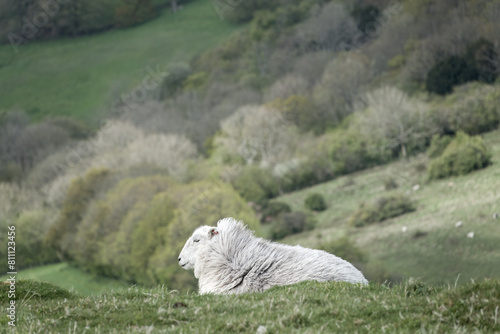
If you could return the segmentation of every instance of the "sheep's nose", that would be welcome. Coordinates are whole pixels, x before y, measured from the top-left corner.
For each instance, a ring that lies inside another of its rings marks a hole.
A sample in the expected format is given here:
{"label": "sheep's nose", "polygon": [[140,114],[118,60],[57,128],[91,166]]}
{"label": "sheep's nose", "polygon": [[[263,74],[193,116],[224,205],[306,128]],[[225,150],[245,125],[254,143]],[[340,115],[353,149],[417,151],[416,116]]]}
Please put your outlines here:
{"label": "sheep's nose", "polygon": [[181,257],[179,257],[178,259],[179,263],[181,261]]}

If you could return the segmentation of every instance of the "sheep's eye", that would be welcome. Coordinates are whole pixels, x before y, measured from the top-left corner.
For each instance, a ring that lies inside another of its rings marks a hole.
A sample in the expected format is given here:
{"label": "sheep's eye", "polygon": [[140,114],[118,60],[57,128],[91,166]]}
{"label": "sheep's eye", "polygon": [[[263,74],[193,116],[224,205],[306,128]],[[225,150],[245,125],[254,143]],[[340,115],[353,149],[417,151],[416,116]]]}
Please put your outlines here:
{"label": "sheep's eye", "polygon": [[201,241],[198,239],[194,239],[193,242],[197,243],[197,242]]}

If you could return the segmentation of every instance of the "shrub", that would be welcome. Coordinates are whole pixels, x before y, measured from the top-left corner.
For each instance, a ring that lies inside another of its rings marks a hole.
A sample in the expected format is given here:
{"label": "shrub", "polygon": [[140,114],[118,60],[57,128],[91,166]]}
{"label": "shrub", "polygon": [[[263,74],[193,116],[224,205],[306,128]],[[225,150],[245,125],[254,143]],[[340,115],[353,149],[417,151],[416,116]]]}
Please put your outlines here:
{"label": "shrub", "polygon": [[67,131],[54,125],[44,122],[42,123],[32,124],[23,129],[23,130],[17,137],[15,142],[13,155],[17,157],[18,162],[24,171],[28,171],[43,158],[51,154],[64,145],[68,143],[69,137]]}
{"label": "shrub", "polygon": [[437,179],[452,176],[464,175],[474,170],[483,168],[489,165],[491,161],[491,155],[487,148],[480,137],[476,136],[471,137],[460,131],[455,138],[451,141],[444,151],[441,156],[431,161],[428,174],[430,179]]}
{"label": "shrub", "polygon": [[324,197],[321,194],[317,193],[312,193],[314,194],[310,194],[305,198],[304,202],[304,206],[310,210],[317,211],[324,211],[327,207]]}
{"label": "shrub", "polygon": [[395,155],[406,157],[410,154],[421,151],[426,146],[428,139],[435,133],[434,126],[428,119],[428,112],[425,104],[417,98],[411,98],[405,93],[393,87],[387,86],[375,90],[367,94],[365,99],[367,104],[367,108],[362,115],[353,118],[352,124],[363,136],[367,141],[385,144]]}
{"label": "shrub", "polygon": [[291,212],[289,213],[282,213],[274,223],[271,230],[271,237],[275,240],[284,238],[285,236],[305,231],[310,230],[314,228],[315,222],[312,217],[307,214],[303,212]]}
{"label": "shrub", "polygon": [[250,30],[250,35],[254,40],[259,41],[263,40],[266,41],[271,40],[276,34],[274,27],[278,18],[277,17],[277,13],[265,10],[255,12],[251,25]]}
{"label": "shrub", "polygon": [[258,11],[267,10],[271,10],[275,8],[277,4],[275,3],[263,0],[250,0],[248,1],[238,1],[238,5],[234,7],[229,6],[224,4],[225,5],[220,6],[219,11],[223,18],[227,18],[229,22],[240,23],[247,22],[253,19],[255,15]]}
{"label": "shrub", "polygon": [[85,139],[89,137],[94,134],[94,130],[87,125],[69,117],[57,117],[46,120],[45,123],[53,125],[65,130],[71,138],[76,139]]}
{"label": "shrub", "polygon": [[245,166],[239,176],[234,180],[232,184],[234,188],[245,201],[253,202],[259,205],[263,205],[271,198],[277,196],[279,190],[276,181],[271,174],[269,170],[260,168],[256,166]]}
{"label": "shrub", "polygon": [[[334,163],[325,155],[321,156],[315,155],[309,155],[300,162],[295,168],[291,168],[284,176],[284,179],[280,181],[281,190],[288,192],[299,190],[308,187],[330,180],[334,177]],[[315,151],[310,153],[316,153]]]}
{"label": "shrub", "polygon": [[9,162],[5,164],[0,164],[0,182],[12,182],[21,180],[23,175],[23,170],[22,172],[21,166],[12,162]]}
{"label": "shrub", "polygon": [[497,68],[495,63],[498,56],[494,45],[491,41],[481,38],[475,42],[471,44],[467,47],[466,56],[465,56],[469,61],[474,63],[478,73],[479,80],[486,83],[494,83],[498,75]]}
{"label": "shrub", "polygon": [[225,159],[250,165],[254,164],[258,164],[263,167],[269,167],[271,168],[280,163],[290,160],[294,153],[296,146],[297,139],[295,126],[282,116],[280,112],[266,107],[252,106],[243,106],[230,116],[221,122],[221,135],[216,138],[215,142],[221,151],[221,155],[225,155]]}
{"label": "shrub", "polygon": [[[366,84],[371,80],[371,72],[369,69],[369,59],[361,55],[354,56],[341,53],[327,64],[324,70],[321,81],[314,88],[313,96],[315,104],[321,109],[323,122],[324,120],[326,126],[335,126],[341,123],[344,118],[351,114],[354,110],[354,103],[360,96],[365,89]],[[324,26],[319,29],[324,29]],[[332,3],[331,5],[337,5]]]}
{"label": "shrub", "polygon": [[453,139],[453,137],[449,136],[444,136],[434,135],[431,141],[431,143],[427,151],[427,155],[431,158],[436,158],[442,155],[442,154]]}
{"label": "shrub", "polygon": [[265,97],[266,101],[272,101],[279,100],[286,101],[289,97],[294,96],[299,96],[306,91],[308,87],[308,83],[302,76],[295,74],[289,74],[277,80],[266,90]]}
{"label": "shrub", "polygon": [[192,74],[185,79],[182,85],[184,90],[202,90],[206,85],[209,78],[209,76],[207,72],[199,72]]}
{"label": "shrub", "polygon": [[266,221],[266,218],[271,217],[275,218],[276,217],[283,213],[288,213],[292,212],[290,206],[286,203],[277,201],[273,201],[269,203],[268,203],[262,213],[263,217],[263,220]]}
{"label": "shrub", "polygon": [[454,132],[463,131],[470,135],[478,134],[496,129],[500,123],[500,108],[498,102],[500,98],[500,89],[496,86],[489,86],[482,84],[469,84],[457,88],[454,94],[451,95],[445,102],[452,103],[452,107],[443,114],[449,124],[450,130]]}
{"label": "shrub", "polygon": [[300,147],[297,154],[300,158],[293,159],[286,163],[275,167],[273,173],[279,180],[281,190],[287,192],[298,190],[331,180],[335,175],[335,163],[329,156],[331,141],[331,137],[327,135],[320,137],[310,137],[303,135]]}
{"label": "shrub", "polygon": [[372,24],[379,17],[380,13],[380,9],[374,5],[370,5],[360,6],[359,4],[354,6],[354,8],[351,12],[351,14],[354,18],[356,20],[357,24],[359,30],[366,33],[367,25]]}
{"label": "shrub", "polygon": [[416,210],[415,204],[413,202],[408,196],[397,193],[391,193],[393,194],[384,195],[376,199],[374,203],[368,204],[362,203],[356,211],[349,217],[349,224],[357,227],[361,227],[371,223],[379,222],[389,218],[395,217]]}
{"label": "shrub", "polygon": [[[154,203],[155,195],[175,187],[177,183],[168,177],[157,175],[134,178],[127,178],[122,180],[111,189],[98,201],[94,201],[88,208],[83,217],[77,217],[80,223],[71,239],[67,238],[62,241],[62,249],[67,251],[70,257],[89,270],[102,275],[115,276],[122,272],[116,268],[124,269],[116,263],[121,263],[120,257],[130,251],[113,251],[116,256],[111,258],[104,254],[113,247],[118,235],[128,236],[134,232],[123,230],[129,227],[132,231],[136,223],[142,219],[148,210],[154,213],[156,209],[149,206],[144,208],[145,203]],[[123,247],[128,250],[132,240]],[[167,208],[168,203],[164,202]]]}
{"label": "shrub", "polygon": [[157,249],[163,245],[166,231],[174,216],[176,207],[168,191],[155,195],[151,201],[139,201],[130,209],[122,220],[118,231],[109,235],[104,242],[105,246],[100,249],[99,257],[106,264],[112,266],[115,271],[120,273],[121,278],[136,282],[140,284],[156,284],[155,280],[145,274],[149,266],[150,259]]}
{"label": "shrub", "polygon": [[183,83],[191,74],[191,69],[189,65],[185,63],[179,63],[170,65],[167,69],[169,75],[163,80],[161,90],[161,94],[160,98],[165,99],[170,97],[175,94],[183,87]]}
{"label": "shrub", "polygon": [[281,112],[284,117],[292,122],[303,132],[312,130],[318,133],[322,132],[324,129],[324,121],[320,116],[317,109],[314,106],[306,97],[296,95],[292,95],[285,99],[277,99],[268,104],[272,108],[274,108]]}
{"label": "shrub", "polygon": [[136,1],[126,0],[120,0],[119,5],[115,8],[116,26],[121,27],[125,27],[135,25],[146,21],[156,16],[154,6],[151,0]]}
{"label": "shrub", "polygon": [[49,212],[38,210],[33,211],[23,211],[15,222],[16,230],[16,267],[20,269],[33,266],[42,265],[58,261],[58,258],[54,250],[48,247],[44,243],[44,236],[49,227],[52,222]]}
{"label": "shrub", "polygon": [[46,236],[46,242],[51,246],[58,250],[62,251],[63,255],[68,255],[73,246],[78,227],[81,222],[89,204],[106,178],[110,175],[110,171],[105,169],[96,169],[88,172],[85,177],[76,179],[72,182],[64,202],[58,219],[49,229]]}
{"label": "shrub", "polygon": [[472,63],[463,57],[457,56],[451,56],[437,63],[428,73],[425,84],[428,91],[443,95],[452,92],[453,86],[459,85],[471,81],[478,79],[478,71]]}
{"label": "shrub", "polygon": [[385,144],[373,141],[371,142],[367,139],[357,129],[340,129],[332,133],[331,157],[334,164],[334,173],[339,174],[346,174],[387,162],[392,158],[391,152]]}

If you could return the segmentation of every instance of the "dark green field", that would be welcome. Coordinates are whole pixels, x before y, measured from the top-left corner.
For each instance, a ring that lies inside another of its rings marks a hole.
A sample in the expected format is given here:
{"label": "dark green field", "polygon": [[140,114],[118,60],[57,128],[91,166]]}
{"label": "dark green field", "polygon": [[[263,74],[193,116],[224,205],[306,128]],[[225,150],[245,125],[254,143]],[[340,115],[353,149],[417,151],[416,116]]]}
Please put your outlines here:
{"label": "dark green field", "polygon": [[19,52],[15,53],[10,45],[0,45],[0,111],[18,108],[28,111],[34,120],[38,120],[48,115],[57,116],[64,115],[90,122],[105,104],[111,101],[111,94],[114,86],[122,93],[139,84],[148,73],[145,67],[150,66],[155,69],[158,64],[164,70],[169,63],[188,62],[194,56],[209,47],[217,44],[239,28],[219,19],[210,1],[194,1],[174,15],[165,10],[158,18],[133,28],[110,31],[102,34],[81,37],[77,39],[61,39],[36,43],[30,43],[19,48]]}

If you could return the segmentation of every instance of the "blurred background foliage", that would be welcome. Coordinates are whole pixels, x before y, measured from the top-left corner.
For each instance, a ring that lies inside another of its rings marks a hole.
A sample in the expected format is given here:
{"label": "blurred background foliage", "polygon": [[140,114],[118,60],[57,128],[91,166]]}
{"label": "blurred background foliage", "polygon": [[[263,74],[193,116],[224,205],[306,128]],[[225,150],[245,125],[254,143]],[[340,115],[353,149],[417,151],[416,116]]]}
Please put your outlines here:
{"label": "blurred background foliage", "polygon": [[[431,160],[422,166],[429,180],[465,174],[491,165],[492,152],[478,135],[497,130],[500,123],[500,85],[497,79],[500,66],[500,2],[447,0],[390,2],[383,0],[330,1],[326,0],[297,0],[224,2],[223,17],[216,17],[220,2],[145,0],[70,1],[63,4],[57,2],[0,0],[0,71],[0,160],[0,229],[4,232],[8,224],[15,224],[19,230],[18,265],[20,269],[64,260],[92,273],[146,285],[165,283],[180,290],[194,287],[195,279],[177,265],[177,256],[187,238],[198,225],[211,224],[228,215],[242,220],[259,235],[275,239],[321,231],[316,218],[333,205],[319,193],[305,199],[305,211],[280,201],[277,197],[397,160],[428,155]],[[397,192],[360,199],[345,217],[345,232],[418,210],[418,206],[405,194]],[[360,251],[350,236],[322,243],[322,248],[341,254],[371,271],[377,279],[395,277]],[[164,60],[159,69],[169,74],[139,99],[128,82],[145,76],[136,72]],[[8,36],[12,31],[27,40],[17,56],[13,53]],[[29,37],[31,23],[42,12],[51,17]],[[86,90],[105,79],[113,84],[106,93]],[[43,78],[43,83],[19,80],[31,73]],[[386,190],[399,188],[394,179],[385,179]],[[21,75],[15,69],[26,66],[39,70]],[[186,38],[191,33],[199,34],[199,45]],[[171,42],[177,46],[175,51],[158,48]],[[43,89],[52,89],[66,93],[51,96]],[[85,97],[101,107],[88,107]],[[61,69],[67,76],[52,75]]]}

